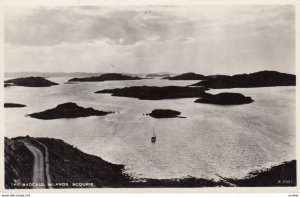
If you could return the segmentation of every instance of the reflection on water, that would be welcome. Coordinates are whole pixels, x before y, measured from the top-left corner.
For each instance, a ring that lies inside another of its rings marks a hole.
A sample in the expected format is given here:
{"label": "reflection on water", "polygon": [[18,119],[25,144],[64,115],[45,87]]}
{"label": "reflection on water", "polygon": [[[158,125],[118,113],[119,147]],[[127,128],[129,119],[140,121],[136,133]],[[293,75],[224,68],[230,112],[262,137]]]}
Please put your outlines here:
{"label": "reflection on water", "polygon": [[[62,85],[45,88],[11,87],[5,89],[5,101],[19,103],[27,105],[25,108],[5,109],[5,136],[10,137],[29,135],[36,137],[49,137],[61,139],[77,147],[87,153],[99,156],[108,161],[126,165],[126,171],[136,177],[165,178],[190,176],[216,178],[214,174],[239,177],[244,176],[250,169],[265,167],[295,158],[295,87],[250,88],[246,89],[210,90],[211,93],[226,92],[238,92],[253,98],[255,102],[247,105],[231,106],[221,106],[206,104],[194,103],[195,98],[154,101],[140,100],[133,98],[113,97],[108,94],[97,94],[93,92],[107,88],[113,88],[137,85],[151,85],[155,86],[176,85],[186,86],[196,81],[174,81],[155,79],[131,81],[121,81],[69,84],[63,84],[68,78],[50,78],[50,80],[61,83]],[[101,110],[114,111],[118,113],[100,117],[92,117],[72,119],[48,120],[41,120],[25,117],[26,114],[40,111],[54,107],[59,104],[72,101],[83,107],[91,107]],[[158,108],[173,109],[181,112],[185,119],[156,119],[142,115]],[[152,144],[150,140],[153,126],[157,137],[156,143]]]}

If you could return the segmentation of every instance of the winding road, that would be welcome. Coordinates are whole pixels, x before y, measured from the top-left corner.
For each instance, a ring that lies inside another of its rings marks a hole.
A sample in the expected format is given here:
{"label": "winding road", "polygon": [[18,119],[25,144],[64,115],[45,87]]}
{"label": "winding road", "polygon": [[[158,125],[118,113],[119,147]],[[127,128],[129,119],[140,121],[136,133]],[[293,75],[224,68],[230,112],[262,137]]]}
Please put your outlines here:
{"label": "winding road", "polygon": [[[34,157],[33,175],[32,180],[32,184],[34,184],[32,188],[34,189],[47,188],[52,188],[50,187],[46,184],[51,182],[49,173],[49,169],[48,165],[50,165],[45,161],[48,161],[48,158],[45,158],[45,157],[42,150],[38,147],[26,140],[18,140],[18,141],[23,143],[33,155]],[[36,142],[43,146],[44,146],[45,149],[45,145],[42,144],[38,142]],[[46,150],[46,154],[48,157],[47,148]]]}

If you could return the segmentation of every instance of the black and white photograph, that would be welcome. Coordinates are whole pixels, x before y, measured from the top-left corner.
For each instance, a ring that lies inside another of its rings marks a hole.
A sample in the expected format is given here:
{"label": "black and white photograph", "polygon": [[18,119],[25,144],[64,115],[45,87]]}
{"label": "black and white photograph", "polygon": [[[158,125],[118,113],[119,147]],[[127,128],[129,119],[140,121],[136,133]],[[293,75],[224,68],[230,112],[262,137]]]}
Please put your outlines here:
{"label": "black and white photograph", "polygon": [[9,190],[32,189],[54,189],[111,188],[256,188],[260,187],[283,188],[297,188],[296,114],[296,6],[292,4],[241,4],[145,5],[83,5],[61,6],[5,6],[3,14],[4,43],[3,47],[4,65],[3,95],[4,127],[3,137],[4,151],[4,188]]}

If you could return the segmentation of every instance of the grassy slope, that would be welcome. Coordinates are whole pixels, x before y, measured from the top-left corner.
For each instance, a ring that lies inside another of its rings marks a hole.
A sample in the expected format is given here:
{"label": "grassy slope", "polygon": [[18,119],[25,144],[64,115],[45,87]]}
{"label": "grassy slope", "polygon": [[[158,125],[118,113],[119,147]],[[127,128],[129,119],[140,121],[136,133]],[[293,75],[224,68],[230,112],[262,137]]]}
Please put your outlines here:
{"label": "grassy slope", "polygon": [[23,144],[24,143],[19,143],[14,140],[9,139],[5,138],[5,188],[9,189],[10,188],[31,188],[29,187],[24,187],[16,185],[12,185],[15,183],[31,183],[32,179],[32,175],[33,169],[32,170],[33,162],[33,156],[30,152]]}
{"label": "grassy slope", "polygon": [[128,182],[127,176],[123,175],[122,172],[124,165],[118,165],[107,162],[98,157],[84,153],[72,146],[68,144],[63,142],[62,140],[45,138],[37,138],[38,142],[39,141],[48,147],[50,167],[50,175],[52,179],[52,182],[61,183],[76,183],[94,183],[98,187],[119,187],[123,185]]}

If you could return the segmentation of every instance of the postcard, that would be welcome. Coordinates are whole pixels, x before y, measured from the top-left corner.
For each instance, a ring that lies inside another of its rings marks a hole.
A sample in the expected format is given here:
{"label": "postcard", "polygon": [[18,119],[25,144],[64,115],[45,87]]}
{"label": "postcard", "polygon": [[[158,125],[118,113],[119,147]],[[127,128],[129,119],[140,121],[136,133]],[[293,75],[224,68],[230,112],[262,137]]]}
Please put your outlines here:
{"label": "postcard", "polygon": [[297,166],[296,103],[296,32],[297,6],[294,1],[268,3],[188,2],[168,2],[164,3],[139,1],[102,1],[67,4],[38,1],[25,2],[13,1],[3,1],[3,88],[3,170],[4,183],[0,186],[6,191],[43,191],[50,192],[60,189],[68,191],[87,188],[94,191],[125,189],[156,191],[160,189],[194,191],[229,189],[256,191],[261,188],[266,188],[270,191],[297,191]]}

